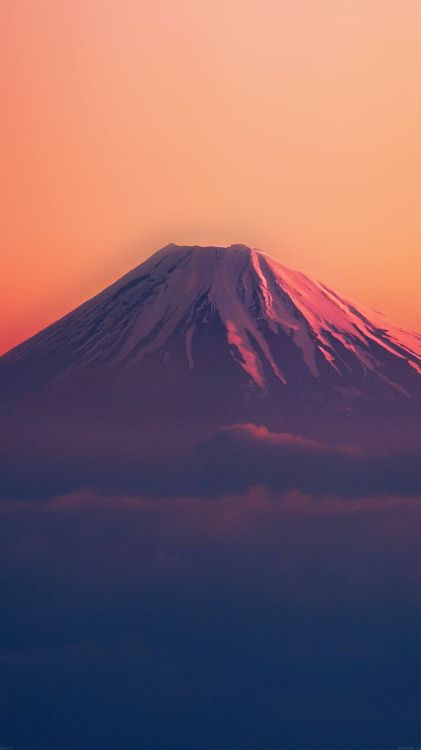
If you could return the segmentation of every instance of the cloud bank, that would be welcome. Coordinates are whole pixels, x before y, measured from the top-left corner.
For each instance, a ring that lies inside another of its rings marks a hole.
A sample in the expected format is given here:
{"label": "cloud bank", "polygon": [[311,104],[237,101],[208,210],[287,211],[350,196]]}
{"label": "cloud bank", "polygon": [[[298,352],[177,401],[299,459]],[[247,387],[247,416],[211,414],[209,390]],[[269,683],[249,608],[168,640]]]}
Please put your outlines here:
{"label": "cloud bank", "polygon": [[10,431],[1,444],[0,507],[0,596],[4,604],[0,624],[0,666],[5,689],[0,695],[3,742],[32,750],[54,747],[70,750],[77,746],[107,750],[178,750],[299,749],[310,745],[317,750],[364,750],[368,746],[396,746],[421,734],[419,645],[421,545],[419,459],[416,453],[368,454],[351,447],[331,446],[250,424],[234,425],[190,441],[187,435],[133,432],[118,428],[53,430],[37,423],[23,435]]}
{"label": "cloud bank", "polygon": [[417,451],[397,453],[379,453],[367,452],[350,447],[328,446],[290,434],[270,432],[267,428],[251,424],[241,424],[221,429],[190,442],[180,433],[161,437],[157,445],[148,434],[113,430],[67,432],[63,435],[36,433],[33,439],[17,440],[9,436],[1,447],[3,469],[0,479],[0,495],[23,499],[42,499],[90,487],[100,492],[135,493],[158,497],[171,495],[216,497],[227,493],[243,491],[259,484],[278,492],[296,490],[313,494],[339,494],[348,498],[379,495],[414,496],[421,493],[420,455]]}
{"label": "cloud bank", "polygon": [[421,732],[419,709],[420,680],[419,641],[421,566],[419,499],[365,498],[349,503],[338,497],[312,496],[296,492],[278,493],[262,487],[205,500],[198,497],[148,497],[87,490],[39,502],[0,500],[0,589],[3,605],[0,626],[0,663],[3,685],[0,700],[3,737],[21,748],[76,747],[131,750],[135,748],[205,750],[263,747],[272,750],[280,747],[357,750],[372,746],[396,746]]}

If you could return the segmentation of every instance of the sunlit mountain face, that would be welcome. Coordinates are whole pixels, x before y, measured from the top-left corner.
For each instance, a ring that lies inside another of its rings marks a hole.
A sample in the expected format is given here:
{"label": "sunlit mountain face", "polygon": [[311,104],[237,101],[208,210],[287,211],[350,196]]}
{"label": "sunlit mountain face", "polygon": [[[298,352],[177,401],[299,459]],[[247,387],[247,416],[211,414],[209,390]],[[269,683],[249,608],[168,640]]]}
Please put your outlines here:
{"label": "sunlit mountain face", "polygon": [[183,247],[169,245],[91,300],[0,359],[0,528],[0,591],[4,605],[0,625],[0,661],[4,690],[0,701],[2,744],[26,749],[181,750],[339,750],[418,745],[421,737],[419,628],[421,453],[421,338],[356,305],[321,284],[248,247]]}

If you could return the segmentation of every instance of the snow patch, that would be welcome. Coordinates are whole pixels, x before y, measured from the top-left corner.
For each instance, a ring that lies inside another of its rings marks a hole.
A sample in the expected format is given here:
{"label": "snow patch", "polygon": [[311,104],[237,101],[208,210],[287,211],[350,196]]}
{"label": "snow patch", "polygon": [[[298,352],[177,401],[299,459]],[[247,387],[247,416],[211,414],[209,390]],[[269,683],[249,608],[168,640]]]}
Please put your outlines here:
{"label": "snow patch", "polygon": [[226,323],[228,343],[236,349],[240,356],[241,360],[241,364],[244,369],[260,388],[264,389],[265,384],[258,358],[248,343],[238,329],[233,321],[227,319]]}
{"label": "snow patch", "polygon": [[192,353],[192,339],[194,331],[195,326],[191,325],[187,331],[186,336],[186,352],[189,370],[193,369],[194,363]]}

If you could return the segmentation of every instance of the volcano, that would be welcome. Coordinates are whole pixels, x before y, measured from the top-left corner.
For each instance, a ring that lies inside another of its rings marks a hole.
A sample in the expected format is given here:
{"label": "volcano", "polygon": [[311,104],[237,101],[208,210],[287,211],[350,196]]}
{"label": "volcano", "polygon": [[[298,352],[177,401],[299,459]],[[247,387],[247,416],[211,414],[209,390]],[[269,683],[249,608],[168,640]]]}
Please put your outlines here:
{"label": "volcano", "polygon": [[18,418],[20,424],[42,420],[58,424],[57,430],[77,420],[112,430],[115,424],[146,431],[169,429],[174,434],[188,434],[236,423],[254,422],[278,430],[327,440],[363,443],[417,441],[421,414],[421,337],[387,321],[380,313],[366,311],[320,283],[286,267],[264,253],[240,244],[224,247],[191,247],[169,244],[86,303],[0,358],[1,409],[5,420]]}

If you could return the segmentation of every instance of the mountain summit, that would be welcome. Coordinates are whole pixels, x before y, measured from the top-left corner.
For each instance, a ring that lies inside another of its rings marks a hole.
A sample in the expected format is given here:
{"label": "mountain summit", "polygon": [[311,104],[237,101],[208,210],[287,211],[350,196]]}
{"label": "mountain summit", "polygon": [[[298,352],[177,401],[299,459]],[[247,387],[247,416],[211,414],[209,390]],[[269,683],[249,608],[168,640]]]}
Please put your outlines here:
{"label": "mountain summit", "polygon": [[320,283],[286,267],[264,253],[240,244],[227,247],[191,247],[169,244],[91,300],[0,358],[0,380],[9,399],[33,399],[35,391],[60,395],[61,404],[68,396],[74,407],[90,393],[87,403],[100,402],[104,408],[119,408],[149,423],[168,416],[184,423],[256,420],[283,428],[300,424],[305,432],[314,432],[314,421],[343,422],[345,413],[361,417],[375,412],[381,420],[391,409],[395,414],[419,402],[421,386],[421,337],[390,323],[379,313],[367,312]]}

